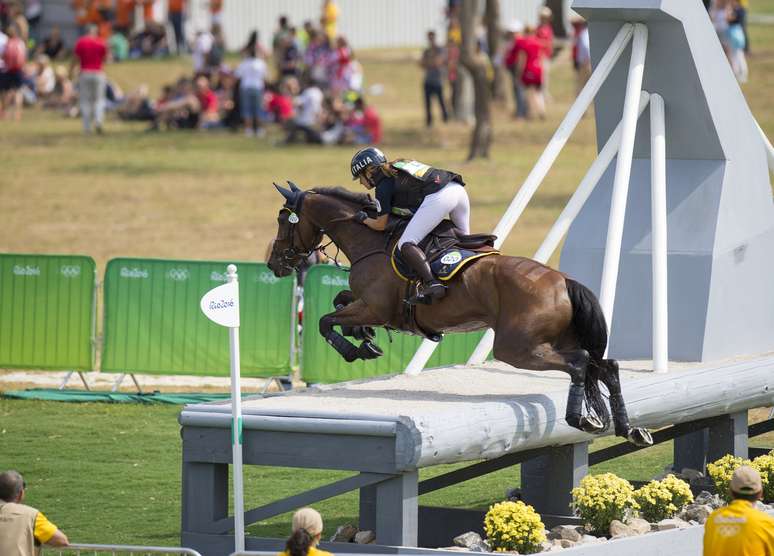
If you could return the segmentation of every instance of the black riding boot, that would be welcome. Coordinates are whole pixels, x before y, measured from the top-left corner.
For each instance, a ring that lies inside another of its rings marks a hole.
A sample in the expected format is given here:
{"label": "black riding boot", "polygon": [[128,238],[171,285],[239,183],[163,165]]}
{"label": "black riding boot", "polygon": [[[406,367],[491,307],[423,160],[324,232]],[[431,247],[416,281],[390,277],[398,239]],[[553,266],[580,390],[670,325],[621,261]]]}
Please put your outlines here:
{"label": "black riding boot", "polygon": [[413,304],[426,303],[432,303],[433,300],[443,298],[446,293],[446,287],[438,280],[433,275],[428,262],[422,250],[415,243],[404,243],[401,248],[401,253],[404,259],[420,277],[422,282],[416,295],[409,299],[409,303]]}

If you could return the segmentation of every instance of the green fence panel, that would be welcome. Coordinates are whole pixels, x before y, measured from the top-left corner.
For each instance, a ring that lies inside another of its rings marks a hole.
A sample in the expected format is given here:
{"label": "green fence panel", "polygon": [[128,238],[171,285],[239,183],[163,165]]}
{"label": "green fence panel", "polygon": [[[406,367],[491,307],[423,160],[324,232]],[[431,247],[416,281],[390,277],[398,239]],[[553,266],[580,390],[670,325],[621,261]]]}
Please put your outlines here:
{"label": "green fence panel", "polygon": [[[392,344],[386,331],[382,329],[377,330],[376,342],[384,352],[384,356],[374,360],[348,363],[320,336],[318,325],[320,317],[333,311],[332,300],[338,292],[348,288],[348,272],[329,265],[316,265],[309,270],[304,283],[303,329],[301,370],[303,379],[308,382],[330,383],[402,372],[414,354],[422,339],[418,337],[400,333],[392,333]],[[483,332],[462,334],[446,334],[426,366],[435,367],[465,363],[483,334]]]}
{"label": "green fence panel", "polygon": [[90,371],[94,365],[94,342],[96,271],[94,259],[83,256],[12,254],[0,254],[0,367]]}
{"label": "green fence panel", "polygon": [[[103,371],[158,374],[185,374],[215,376],[229,376],[228,329],[209,321],[200,310],[200,299],[204,293],[226,281],[226,262],[119,258],[109,261],[105,272],[104,291],[104,335],[101,367]],[[277,279],[264,263],[237,262],[240,296],[240,348],[241,370],[243,376],[258,377],[290,373],[292,340],[296,320],[292,313],[295,283],[293,277]]]}

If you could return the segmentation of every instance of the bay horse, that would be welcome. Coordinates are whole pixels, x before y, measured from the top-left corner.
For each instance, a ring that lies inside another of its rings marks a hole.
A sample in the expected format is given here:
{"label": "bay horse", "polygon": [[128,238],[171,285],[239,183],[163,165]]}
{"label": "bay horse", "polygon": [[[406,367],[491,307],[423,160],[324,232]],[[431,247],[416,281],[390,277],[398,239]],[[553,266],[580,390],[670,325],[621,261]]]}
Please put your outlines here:
{"label": "bay horse", "polygon": [[[416,306],[413,319],[407,319],[404,309],[406,283],[391,269],[390,254],[395,238],[357,223],[353,218],[358,211],[374,208],[374,202],[369,195],[340,188],[315,188],[304,192],[289,181],[289,189],[274,185],[286,200],[278,215],[278,231],[268,264],[277,277],[290,275],[320,244],[326,234],[351,262],[349,283],[353,302],[320,318],[319,331],[329,344],[348,361],[377,358],[383,352],[368,339],[356,347],[333,327],[386,327],[424,335],[424,331],[451,332],[468,332],[492,328],[495,332],[494,357],[517,368],[533,370],[560,370],[570,374],[571,382],[565,418],[569,425],[589,433],[599,433],[608,428],[611,416],[599,386],[600,381],[607,387],[615,433],[640,446],[652,445],[648,430],[630,426],[621,390],[617,360],[604,358],[607,342],[607,325],[597,298],[588,288],[557,271],[530,259],[503,255],[483,257],[465,267],[449,282],[446,296],[433,304]],[[583,412],[584,399],[588,410]]]}

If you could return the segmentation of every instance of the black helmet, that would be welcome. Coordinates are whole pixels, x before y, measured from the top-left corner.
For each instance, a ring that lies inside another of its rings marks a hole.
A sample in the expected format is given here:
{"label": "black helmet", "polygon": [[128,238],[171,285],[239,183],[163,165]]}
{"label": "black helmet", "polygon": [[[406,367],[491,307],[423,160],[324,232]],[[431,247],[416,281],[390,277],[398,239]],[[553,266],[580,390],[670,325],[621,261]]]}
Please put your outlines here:
{"label": "black helmet", "polygon": [[367,168],[371,166],[377,166],[387,162],[387,159],[381,150],[375,147],[366,147],[357,152],[353,157],[351,161],[351,172],[354,180],[357,180],[360,174]]}

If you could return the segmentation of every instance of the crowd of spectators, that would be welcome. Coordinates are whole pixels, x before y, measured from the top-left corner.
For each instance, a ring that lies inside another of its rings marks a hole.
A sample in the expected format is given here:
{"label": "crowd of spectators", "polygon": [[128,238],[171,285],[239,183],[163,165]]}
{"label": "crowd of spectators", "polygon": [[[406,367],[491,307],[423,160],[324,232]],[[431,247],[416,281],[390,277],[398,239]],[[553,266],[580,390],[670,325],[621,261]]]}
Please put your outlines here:
{"label": "crowd of spectators", "polygon": [[307,20],[301,33],[282,15],[272,39],[270,52],[262,46],[257,32],[253,32],[241,51],[241,61],[230,66],[224,59],[225,45],[220,27],[216,23],[211,30],[198,32],[191,43],[193,74],[166,85],[158,99],[151,98],[145,86],[130,94],[117,112],[124,119],[149,121],[151,130],[182,129],[243,129],[246,136],[263,137],[267,126],[274,124],[283,131],[282,144],[301,142],[319,144],[378,144],[382,138],[381,120],[377,112],[363,99],[363,71],[345,37],[338,35],[332,40],[322,21],[319,27]]}
{"label": "crowd of spectators", "polygon": [[[319,22],[307,21],[297,29],[286,16],[280,17],[269,50],[263,47],[255,30],[241,50],[239,63],[230,63],[226,58],[226,43],[218,15],[223,2],[213,2],[212,28],[197,32],[188,43],[175,46],[190,53],[193,72],[165,85],[159,95],[153,97],[147,85],[139,85],[126,94],[104,74],[103,64],[137,56],[168,54],[166,26],[152,19],[152,10],[143,10],[147,18],[138,32],[130,33],[135,24],[120,8],[121,0],[116,1],[114,10],[108,10],[97,0],[73,1],[77,22],[83,25],[81,39],[69,50],[56,27],[40,42],[29,41],[29,26],[21,10],[22,4],[12,0],[5,20],[9,35],[0,34],[0,86],[3,109],[13,110],[15,119],[21,119],[21,108],[24,103],[60,110],[70,116],[82,115],[85,131],[103,132],[103,113],[113,111],[123,120],[149,121],[149,130],[187,129],[212,130],[216,129],[241,130],[250,137],[263,137],[269,124],[280,128],[281,143],[350,144],[380,143],[382,137],[381,120],[376,110],[363,99],[363,70],[346,38],[336,33],[338,9],[334,1],[324,0]],[[176,21],[175,10],[184,8],[184,0],[169,0],[170,27],[182,29],[182,21]],[[152,1],[126,0],[133,14],[135,3],[152,7]],[[63,61],[73,56],[68,70]]]}

